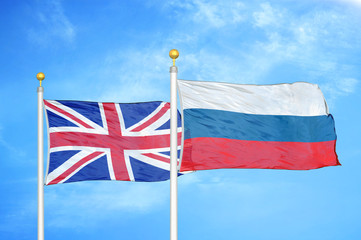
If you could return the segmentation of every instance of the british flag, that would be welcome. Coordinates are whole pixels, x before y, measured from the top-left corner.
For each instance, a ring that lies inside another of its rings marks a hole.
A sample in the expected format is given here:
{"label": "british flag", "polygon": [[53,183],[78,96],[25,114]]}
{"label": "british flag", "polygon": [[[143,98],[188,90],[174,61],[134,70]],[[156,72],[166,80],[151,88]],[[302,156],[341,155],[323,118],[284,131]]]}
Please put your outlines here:
{"label": "british flag", "polygon": [[[131,103],[127,104],[74,101],[66,101],[44,100],[48,125],[49,155],[48,168],[46,178],[46,185],[89,180],[155,181],[169,180],[170,160],[170,104],[165,102],[159,102]],[[181,126],[180,116],[178,112],[178,151],[180,151],[181,135]]]}

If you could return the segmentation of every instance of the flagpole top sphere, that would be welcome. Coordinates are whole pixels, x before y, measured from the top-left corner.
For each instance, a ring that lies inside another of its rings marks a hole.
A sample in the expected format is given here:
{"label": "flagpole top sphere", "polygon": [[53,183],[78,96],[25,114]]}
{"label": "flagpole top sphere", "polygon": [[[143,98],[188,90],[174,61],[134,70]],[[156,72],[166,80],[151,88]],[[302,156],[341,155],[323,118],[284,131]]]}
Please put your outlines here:
{"label": "flagpole top sphere", "polygon": [[45,78],[45,74],[41,72],[39,72],[36,76],[36,78],[40,81],[44,80]]}
{"label": "flagpole top sphere", "polygon": [[42,82],[45,78],[45,74],[41,72],[39,72],[36,76],[36,77],[40,82],[40,87]]}
{"label": "flagpole top sphere", "polygon": [[169,55],[171,59],[172,57],[173,61],[173,66],[175,66],[175,59],[178,58],[179,54],[178,50],[174,49],[172,49],[171,51],[170,49]]}
{"label": "flagpole top sphere", "polygon": [[173,59],[174,59],[178,58],[179,54],[178,50],[174,49],[172,49],[171,51],[170,49],[169,56]]}

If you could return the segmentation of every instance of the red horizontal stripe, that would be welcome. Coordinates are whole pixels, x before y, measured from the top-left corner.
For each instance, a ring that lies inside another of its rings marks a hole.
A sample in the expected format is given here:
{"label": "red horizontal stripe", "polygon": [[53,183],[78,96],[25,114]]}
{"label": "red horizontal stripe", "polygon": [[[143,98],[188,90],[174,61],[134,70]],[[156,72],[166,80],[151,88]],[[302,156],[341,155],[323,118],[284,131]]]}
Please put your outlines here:
{"label": "red horizontal stripe", "polygon": [[[89,133],[75,132],[54,132],[49,134],[50,138],[50,148],[66,146],[85,146],[102,148],[106,148],[119,149],[120,152],[124,149],[142,149],[161,148],[165,148],[170,146],[170,135],[162,135],[140,136],[126,136],[94,134]],[[178,144],[182,143],[181,142],[181,131],[178,135]]]}
{"label": "red horizontal stripe", "polygon": [[188,171],[214,169],[227,168],[248,168],[273,169],[306,170],[319,168],[327,166],[333,166],[340,165],[335,149],[335,145],[336,141],[314,142],[309,143],[301,142],[272,142],[256,141],[236,140],[220,138],[192,138],[184,141],[184,150],[180,171]]}

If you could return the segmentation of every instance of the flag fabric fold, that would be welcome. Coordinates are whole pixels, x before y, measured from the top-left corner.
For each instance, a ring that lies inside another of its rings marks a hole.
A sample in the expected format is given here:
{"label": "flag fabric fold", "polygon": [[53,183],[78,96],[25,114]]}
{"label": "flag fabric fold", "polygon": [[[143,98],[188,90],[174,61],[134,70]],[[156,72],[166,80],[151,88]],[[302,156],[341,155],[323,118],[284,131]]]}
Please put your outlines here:
{"label": "flag fabric fold", "polygon": [[[169,179],[170,161],[170,104],[165,102],[159,102],[131,103],[127,104],[73,101],[64,101],[44,100],[48,126],[49,151],[48,168],[46,178],[46,185],[91,180],[108,180],[139,181],[144,182],[161,181]],[[181,126],[180,115],[178,112],[178,148],[180,152]]]}
{"label": "flag fabric fold", "polygon": [[183,131],[184,137],[181,167],[181,171],[188,171],[227,168],[251,168],[274,169],[306,170],[330,166],[340,165],[335,149],[336,137],[334,119],[328,112],[328,108],[322,92],[317,85],[304,82],[299,82],[291,84],[263,85],[245,85],[214,82],[209,82],[178,80],[178,84],[183,114],[184,127]]}

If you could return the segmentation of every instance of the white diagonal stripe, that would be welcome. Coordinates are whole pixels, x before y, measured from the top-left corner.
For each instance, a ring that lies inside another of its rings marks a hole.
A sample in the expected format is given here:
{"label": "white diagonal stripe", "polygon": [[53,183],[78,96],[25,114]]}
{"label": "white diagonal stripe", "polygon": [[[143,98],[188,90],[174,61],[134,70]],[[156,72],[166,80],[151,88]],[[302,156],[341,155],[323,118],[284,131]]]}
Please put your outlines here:
{"label": "white diagonal stripe", "polygon": [[[52,181],[58,177],[62,174],[81,160],[94,152],[89,149],[86,151],[81,151],[70,158],[61,165],[58,167],[53,171],[49,173],[46,179],[46,184],[50,183]],[[105,153],[103,153],[88,161],[80,166],[74,171],[64,179],[58,183],[62,183],[64,182],[85,166],[97,159],[105,155]]]}
{"label": "white diagonal stripe", "polygon": [[[100,126],[82,115],[74,110],[64,105],[57,101],[53,100],[45,100],[52,104],[77,118],[90,126],[95,129],[97,129],[101,131],[104,131],[103,127]],[[46,105],[46,109],[51,110],[55,113],[64,118],[70,121],[80,127],[84,127],[72,119],[58,112],[50,107],[47,107]]]}
{"label": "white diagonal stripe", "polygon": [[124,158],[128,174],[130,181],[135,181],[134,175],[133,172],[130,161],[130,157],[128,151],[124,150]]}
{"label": "white diagonal stripe", "polygon": [[136,159],[150,165],[160,168],[165,170],[170,171],[170,164],[162,161],[151,158],[140,153],[140,151],[129,151],[125,150],[126,153],[127,151],[127,155],[130,155]]}
{"label": "white diagonal stripe", "polygon": [[125,131],[126,132],[124,120],[122,110],[121,112],[120,104],[115,104],[115,106],[119,120],[121,127],[121,131],[124,136]]}
{"label": "white diagonal stripe", "polygon": [[170,109],[166,111],[166,113],[154,122],[148,126],[144,129],[139,132],[145,133],[144,134],[153,132],[164,124],[168,121],[169,121],[170,117]]}
{"label": "white diagonal stripe", "polygon": [[98,103],[100,112],[103,125],[103,130],[104,128],[105,132],[104,134],[109,134],[107,123],[104,109],[103,103]]}
{"label": "white diagonal stripe", "polygon": [[127,131],[131,131],[141,125],[146,122],[158,113],[163,108],[166,103],[167,102],[162,102],[154,111],[145,118],[143,119],[139,122],[128,128]]}

